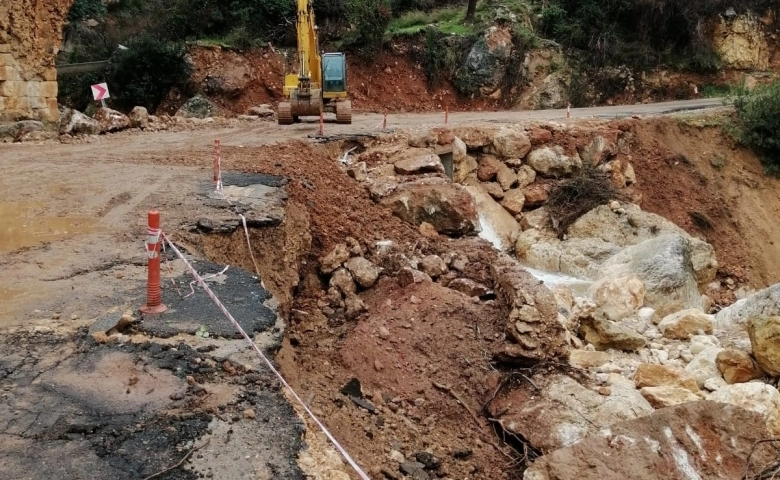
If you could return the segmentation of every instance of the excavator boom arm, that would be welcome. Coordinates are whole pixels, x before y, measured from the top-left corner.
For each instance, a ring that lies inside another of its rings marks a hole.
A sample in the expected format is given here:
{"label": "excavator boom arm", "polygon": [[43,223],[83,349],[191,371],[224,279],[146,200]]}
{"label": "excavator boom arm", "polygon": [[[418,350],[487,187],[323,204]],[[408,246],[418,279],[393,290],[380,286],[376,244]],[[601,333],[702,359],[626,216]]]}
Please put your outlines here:
{"label": "excavator boom arm", "polygon": [[297,0],[297,43],[300,66],[299,73],[299,80],[301,83],[309,81],[312,88],[320,88],[322,81],[321,77],[322,73],[322,60],[319,45],[313,5],[313,0]]}

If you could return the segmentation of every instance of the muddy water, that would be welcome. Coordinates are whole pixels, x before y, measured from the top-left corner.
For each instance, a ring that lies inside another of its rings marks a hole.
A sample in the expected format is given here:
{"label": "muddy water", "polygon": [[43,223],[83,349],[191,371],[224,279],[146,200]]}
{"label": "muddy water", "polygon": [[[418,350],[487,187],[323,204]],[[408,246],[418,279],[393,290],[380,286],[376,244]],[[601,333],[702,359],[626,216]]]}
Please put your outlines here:
{"label": "muddy water", "polygon": [[5,253],[51,241],[58,240],[76,235],[95,232],[97,228],[95,220],[87,217],[49,217],[35,214],[41,210],[40,204],[28,203],[16,203],[0,202],[0,254]]}

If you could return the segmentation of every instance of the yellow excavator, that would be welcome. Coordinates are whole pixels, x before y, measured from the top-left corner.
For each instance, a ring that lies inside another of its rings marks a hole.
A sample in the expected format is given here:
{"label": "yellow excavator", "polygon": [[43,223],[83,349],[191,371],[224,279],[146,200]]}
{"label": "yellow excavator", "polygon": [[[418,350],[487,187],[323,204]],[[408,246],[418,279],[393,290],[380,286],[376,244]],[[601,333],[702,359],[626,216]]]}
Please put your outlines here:
{"label": "yellow excavator", "polygon": [[323,112],[336,113],[337,124],[351,124],[352,118],[351,103],[347,94],[347,71],[346,58],[343,53],[320,53],[319,44],[312,0],[297,0],[297,28],[298,72],[285,75],[284,100],[278,105],[278,124],[283,125],[292,124],[302,116],[318,116]]}

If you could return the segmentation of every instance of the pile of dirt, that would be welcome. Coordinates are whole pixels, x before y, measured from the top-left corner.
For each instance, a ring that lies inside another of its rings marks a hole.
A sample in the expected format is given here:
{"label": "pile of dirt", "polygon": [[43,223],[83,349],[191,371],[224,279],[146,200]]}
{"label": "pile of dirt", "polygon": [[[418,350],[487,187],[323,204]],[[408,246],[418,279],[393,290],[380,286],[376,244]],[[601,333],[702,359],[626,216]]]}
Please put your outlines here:
{"label": "pile of dirt", "polygon": [[[411,60],[403,45],[395,45],[381,52],[369,62],[355,55],[348,55],[348,86],[354,111],[384,112],[408,112],[441,111],[447,108],[453,111],[483,111],[496,110],[500,104],[494,99],[465,99],[458,96],[452,85],[442,84],[432,90],[428,88],[425,73],[421,65]],[[204,93],[227,114],[244,115],[249,108],[262,104],[275,104],[282,99],[284,75],[290,72],[283,52],[270,47],[241,52],[219,47],[198,46],[191,49],[190,54],[194,67],[192,81],[196,89]],[[180,92],[173,90],[158,112],[174,113],[188,98]]]}

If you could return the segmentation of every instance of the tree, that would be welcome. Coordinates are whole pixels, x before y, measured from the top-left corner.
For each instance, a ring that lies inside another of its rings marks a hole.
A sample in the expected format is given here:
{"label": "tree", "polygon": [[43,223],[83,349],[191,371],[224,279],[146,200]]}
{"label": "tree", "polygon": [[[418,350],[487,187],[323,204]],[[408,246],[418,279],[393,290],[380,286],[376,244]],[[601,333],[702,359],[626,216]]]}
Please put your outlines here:
{"label": "tree", "polygon": [[476,10],[476,8],[478,0],[468,0],[468,6],[465,20],[468,21],[472,21],[474,18]]}

